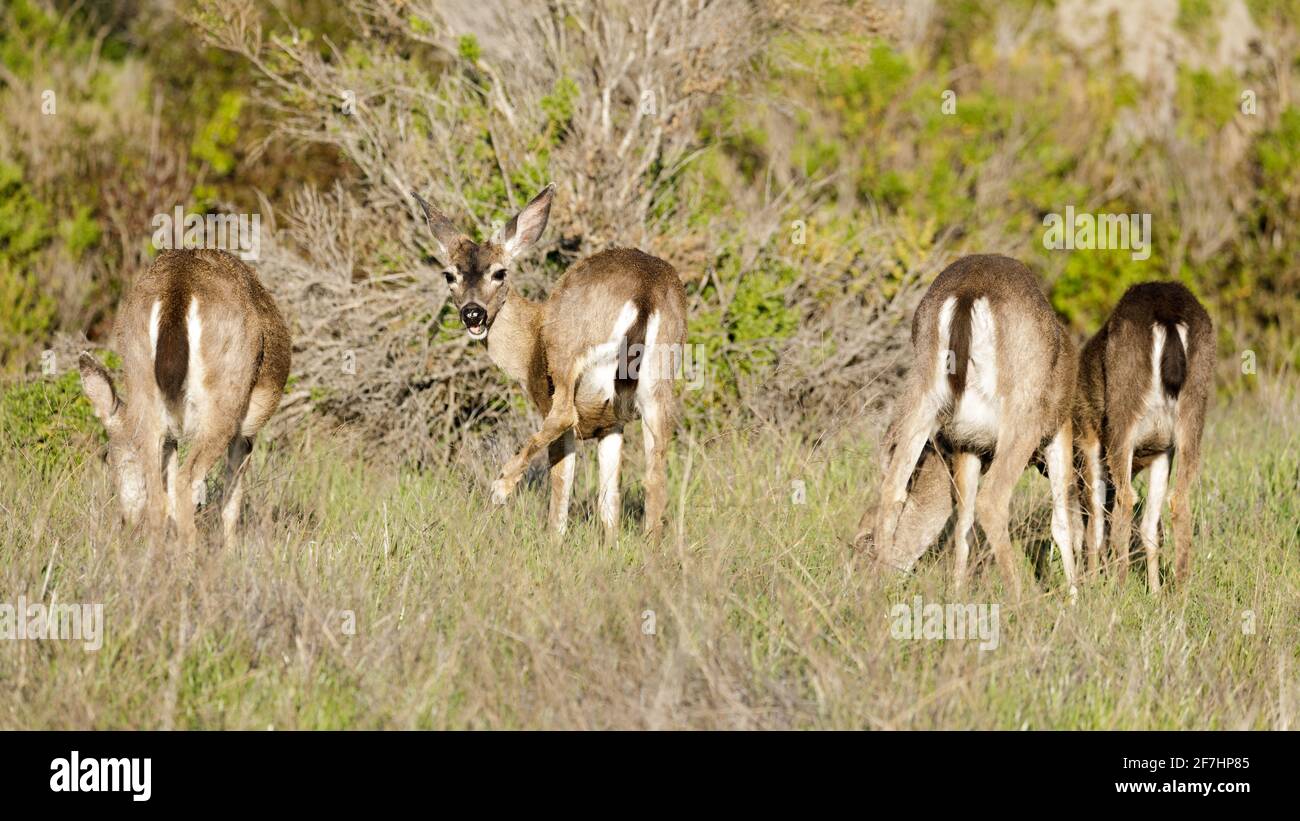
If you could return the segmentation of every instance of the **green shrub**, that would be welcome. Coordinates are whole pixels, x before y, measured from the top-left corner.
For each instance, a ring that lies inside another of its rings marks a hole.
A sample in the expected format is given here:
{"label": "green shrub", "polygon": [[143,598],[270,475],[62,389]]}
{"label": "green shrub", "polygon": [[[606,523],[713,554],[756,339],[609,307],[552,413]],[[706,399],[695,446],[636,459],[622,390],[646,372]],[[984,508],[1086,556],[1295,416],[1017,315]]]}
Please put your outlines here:
{"label": "green shrub", "polygon": [[80,463],[91,451],[87,442],[106,443],[106,436],[81,390],[79,372],[71,368],[55,378],[38,378],[8,383],[0,400],[0,440],[7,451],[35,467],[44,474]]}

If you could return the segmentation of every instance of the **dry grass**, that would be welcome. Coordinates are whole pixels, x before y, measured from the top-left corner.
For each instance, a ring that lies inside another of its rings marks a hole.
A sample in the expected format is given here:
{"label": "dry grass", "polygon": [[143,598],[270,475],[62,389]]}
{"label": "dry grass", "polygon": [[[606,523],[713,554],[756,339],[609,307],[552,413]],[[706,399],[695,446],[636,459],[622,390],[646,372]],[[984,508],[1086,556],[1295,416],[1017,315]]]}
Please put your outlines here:
{"label": "dry grass", "polygon": [[[593,520],[594,459],[582,449],[575,528],[561,544],[541,533],[546,495],[535,481],[502,510],[490,507],[484,489],[497,466],[487,447],[462,448],[465,460],[420,473],[374,466],[340,434],[308,433],[258,452],[248,496],[253,506],[245,545],[210,549],[191,563],[171,550],[150,551],[110,527],[115,503],[98,460],[44,478],[7,449],[0,471],[0,588],[7,597],[103,603],[107,628],[102,650],[87,653],[78,642],[0,641],[0,676],[10,694],[0,707],[3,728],[158,727],[217,728],[717,728],[851,727],[888,728],[1287,728],[1300,718],[1294,604],[1300,594],[1296,482],[1300,472],[1295,397],[1265,394],[1218,408],[1211,418],[1204,476],[1195,505],[1198,539],[1192,583],[1152,601],[1137,571],[1122,588],[1106,581],[1083,588],[1074,608],[1059,595],[1059,563],[1051,562],[1038,596],[1002,611],[997,649],[980,652],[972,641],[896,641],[888,630],[892,604],[945,601],[945,558],[927,559],[915,579],[878,579],[846,547],[873,473],[874,419],[858,419],[816,446],[765,427],[679,444],[672,458],[671,528],[662,544],[646,544],[634,531],[639,502],[639,458],[631,455],[624,488],[630,521],[618,546],[601,546]],[[1045,482],[1027,476],[1016,506],[1021,538],[1045,534]],[[1002,602],[998,574],[985,562],[969,596],[972,602]],[[793,480],[806,482],[806,505],[791,503]],[[343,610],[355,613],[355,634],[345,634]],[[655,633],[642,632],[646,610],[654,611]],[[1254,613],[1254,634],[1243,631],[1247,610]]]}

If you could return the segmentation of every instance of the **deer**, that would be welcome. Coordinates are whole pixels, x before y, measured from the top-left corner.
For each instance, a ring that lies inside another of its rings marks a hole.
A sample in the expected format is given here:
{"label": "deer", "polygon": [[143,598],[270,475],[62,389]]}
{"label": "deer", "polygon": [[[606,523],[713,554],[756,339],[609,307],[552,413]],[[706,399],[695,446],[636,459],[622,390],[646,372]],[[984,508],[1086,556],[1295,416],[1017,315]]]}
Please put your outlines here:
{"label": "deer", "polygon": [[597,440],[599,516],[607,539],[617,538],[621,508],[619,478],[624,426],[640,416],[646,464],[644,530],[648,538],[658,537],[667,504],[667,457],[675,419],[674,375],[686,338],[686,298],[681,279],[671,264],[637,249],[613,248],[590,255],[568,268],[545,300],[531,301],[512,286],[511,264],[540,238],[546,226],[556,189],[552,182],[485,242],[475,243],[435,207],[412,191],[435,241],[452,302],[471,341],[485,341],[489,359],[522,387],[543,419],[541,427],[504,466],[491,488],[493,504],[504,505],[534,457],[546,449],[550,475],[549,530],[558,537],[566,533],[578,440]]}
{"label": "deer", "polygon": [[[895,415],[883,442],[883,466],[878,505],[866,512],[859,525],[858,543],[870,542],[875,556],[896,557],[895,564],[909,565],[925,551],[926,544],[902,544],[898,539],[934,539],[942,528],[943,503],[931,498],[943,488],[940,462],[950,465],[956,517],[953,533],[955,589],[962,589],[969,569],[969,535],[977,518],[1006,581],[1017,600],[1023,590],[1009,535],[1009,505],[1016,480],[1031,463],[1039,463],[1050,481],[1052,504],[1051,534],[1060,554],[1071,599],[1077,593],[1069,499],[1073,468],[1072,404],[1077,365],[1074,344],[1042,292],[1037,278],[1022,262],[1000,255],[971,255],[953,262],[939,274],[917,306],[911,330],[916,363],[906,378]],[[909,507],[909,494],[924,493]]]}
{"label": "deer", "polygon": [[[234,255],[219,250],[164,250],[131,286],[118,309],[113,336],[123,363],[124,396],[119,393],[107,368],[87,350],[80,353],[79,368],[83,393],[108,434],[108,457],[124,524],[130,531],[142,526],[152,541],[164,540],[169,519],[174,524],[178,539],[187,549],[196,547],[195,504],[205,488],[206,475],[224,453],[226,458],[222,524],[226,544],[238,538],[244,482],[254,439],[278,407],[290,369],[291,345],[289,330],[274,301],[251,268]],[[178,442],[189,443],[184,464],[178,464]]]}
{"label": "deer", "polygon": [[[1214,336],[1210,315],[1185,286],[1172,282],[1148,282],[1129,287],[1101,329],[1086,343],[1081,353],[1073,413],[1080,477],[1074,509],[1076,541],[1086,541],[1088,574],[1100,571],[1109,497],[1113,494],[1109,549],[1117,578],[1123,579],[1128,571],[1135,493],[1132,480],[1143,470],[1149,470],[1148,488],[1139,534],[1146,558],[1148,590],[1160,592],[1159,556],[1161,511],[1168,494],[1175,547],[1174,579],[1181,584],[1190,572],[1191,515],[1190,498],[1199,471],[1201,439],[1213,381]],[[1175,454],[1179,463],[1173,490],[1169,490],[1170,470]]]}

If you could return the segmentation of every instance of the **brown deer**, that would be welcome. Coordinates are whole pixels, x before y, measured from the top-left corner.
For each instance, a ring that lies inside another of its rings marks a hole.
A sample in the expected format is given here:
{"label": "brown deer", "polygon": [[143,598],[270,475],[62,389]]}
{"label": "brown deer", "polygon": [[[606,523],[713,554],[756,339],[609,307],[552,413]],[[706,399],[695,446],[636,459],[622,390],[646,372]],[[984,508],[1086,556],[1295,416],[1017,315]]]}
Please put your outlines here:
{"label": "brown deer", "polygon": [[[140,275],[119,307],[114,334],[123,363],[126,398],[119,395],[107,370],[87,351],[78,358],[83,390],[109,436],[109,455],[125,525],[132,528],[143,522],[150,539],[163,539],[169,512],[182,543],[193,548],[197,538],[194,520],[195,497],[201,495],[207,473],[224,451],[226,458],[223,534],[228,543],[237,535],[242,499],[242,482],[254,438],[279,404],[290,366],[290,335],[283,317],[252,269],[228,252],[211,250],[166,250]],[[178,470],[178,439],[189,440],[188,456]]]}
{"label": "brown deer", "polygon": [[[1076,591],[1069,495],[1072,460],[1071,402],[1076,370],[1075,348],[1040,290],[1037,278],[1021,262],[1002,256],[978,255],[961,258],[941,272],[918,306],[911,329],[916,360],[884,443],[885,460],[878,506],[862,518],[859,541],[871,540],[876,555],[914,561],[927,546],[897,542],[937,532],[933,522],[942,505],[925,498],[915,504],[906,529],[899,528],[908,510],[909,488],[923,454],[950,454],[957,518],[953,533],[955,585],[963,586],[969,563],[969,533],[977,517],[1011,590],[1019,598],[1022,586],[1008,531],[1009,505],[1015,482],[1032,460],[1041,461],[1050,482],[1053,507],[1051,532],[1060,553],[1071,596]],[[921,488],[932,493],[942,478],[935,465],[920,471]]]}
{"label": "brown deer", "polygon": [[544,419],[542,427],[506,465],[492,487],[493,503],[503,504],[536,454],[548,450],[551,481],[549,526],[558,535],[566,530],[578,439],[598,439],[599,515],[608,537],[616,536],[620,511],[619,473],[624,425],[641,415],[646,463],[644,528],[651,536],[658,534],[667,503],[666,460],[673,424],[675,398],[672,383],[686,335],[686,298],[679,275],[667,262],[634,249],[611,249],[589,256],[568,269],[546,301],[530,301],[510,286],[510,262],[538,240],[546,226],[555,188],[548,185],[489,241],[477,244],[462,233],[441,212],[414,193],[438,245],[452,299],[471,339],[486,339],[489,358],[522,385]]}
{"label": "brown deer", "polygon": [[1076,539],[1086,537],[1089,574],[1096,572],[1100,565],[1108,495],[1113,491],[1109,556],[1120,579],[1127,575],[1135,493],[1131,481],[1140,471],[1150,468],[1148,492],[1139,533],[1146,557],[1149,590],[1160,591],[1159,561],[1160,522],[1173,456],[1178,455],[1178,469],[1170,503],[1175,545],[1174,578],[1181,583],[1190,569],[1191,522],[1189,500],[1199,469],[1201,436],[1212,387],[1214,347],[1212,322],[1208,314],[1187,288],[1171,281],[1136,284],[1126,292],[1101,330],[1087,342],[1081,355],[1074,408],[1076,447],[1082,466],[1079,496],[1084,504],[1075,506]]}

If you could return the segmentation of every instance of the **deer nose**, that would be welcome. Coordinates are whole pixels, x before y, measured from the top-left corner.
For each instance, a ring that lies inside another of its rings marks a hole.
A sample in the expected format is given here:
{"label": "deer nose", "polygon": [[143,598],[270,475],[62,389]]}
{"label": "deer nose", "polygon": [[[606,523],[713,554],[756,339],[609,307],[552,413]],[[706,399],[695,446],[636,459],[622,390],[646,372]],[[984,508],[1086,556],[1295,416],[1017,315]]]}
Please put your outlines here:
{"label": "deer nose", "polygon": [[482,307],[473,303],[469,303],[461,309],[460,314],[462,321],[467,327],[474,328],[482,325],[486,318],[486,310]]}

